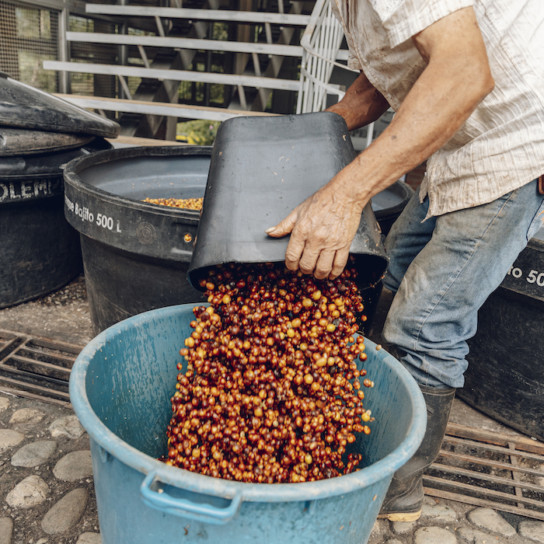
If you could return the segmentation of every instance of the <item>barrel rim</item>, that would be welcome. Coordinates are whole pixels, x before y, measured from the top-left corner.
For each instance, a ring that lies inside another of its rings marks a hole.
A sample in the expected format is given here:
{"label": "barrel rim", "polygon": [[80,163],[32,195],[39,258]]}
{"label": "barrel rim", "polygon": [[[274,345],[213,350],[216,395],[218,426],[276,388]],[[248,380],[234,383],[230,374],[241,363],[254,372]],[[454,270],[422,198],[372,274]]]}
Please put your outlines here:
{"label": "barrel rim", "polygon": [[83,182],[79,174],[89,166],[96,166],[117,160],[124,160],[132,158],[183,156],[211,156],[212,146],[140,146],[124,148],[116,148],[97,152],[85,157],[76,158],[68,163],[64,169],[64,182],[73,189],[95,197],[101,200],[115,205],[133,208],[152,215],[165,216],[177,219],[185,218],[193,221],[198,220],[199,211],[181,209],[165,206],[160,206],[108,192],[98,187]]}
{"label": "barrel rim", "polygon": [[[71,402],[75,413],[93,441],[121,462],[142,474],[142,481],[149,473],[154,473],[159,481],[194,492],[223,497],[242,496],[242,500],[257,502],[280,502],[322,499],[356,491],[369,486],[390,476],[415,453],[423,439],[426,426],[426,411],[423,396],[415,381],[406,369],[391,355],[383,350],[382,361],[392,372],[397,373],[407,389],[412,403],[412,418],[405,438],[398,447],[383,458],[359,471],[341,477],[313,482],[282,484],[254,484],[230,481],[203,475],[166,465],[128,444],[105,426],[92,409],[86,393],[85,380],[87,370],[93,355],[107,344],[109,340],[128,328],[137,327],[147,321],[165,318],[194,308],[194,303],[167,307],[142,313],[115,324],[98,335],[81,351],[73,366],[69,386]],[[376,343],[364,338],[369,348],[376,349]]]}
{"label": "barrel rim", "polygon": [[383,191],[394,191],[396,196],[400,198],[399,202],[389,207],[373,210],[377,220],[383,220],[398,217],[405,207],[410,199],[415,193],[414,189],[402,179],[399,179]]}

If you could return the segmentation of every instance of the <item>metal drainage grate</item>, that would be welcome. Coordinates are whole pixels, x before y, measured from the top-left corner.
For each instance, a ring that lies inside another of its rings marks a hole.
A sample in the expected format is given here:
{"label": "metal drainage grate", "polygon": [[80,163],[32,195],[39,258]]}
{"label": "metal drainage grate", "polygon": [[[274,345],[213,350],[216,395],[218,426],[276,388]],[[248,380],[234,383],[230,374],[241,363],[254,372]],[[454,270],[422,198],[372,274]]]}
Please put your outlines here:
{"label": "metal drainage grate", "polygon": [[544,443],[527,438],[477,429],[450,423],[439,456],[424,477],[425,494],[479,506],[488,507],[498,510],[544,521]]}
{"label": "metal drainage grate", "polygon": [[[544,443],[520,436],[487,431],[449,422],[440,455],[424,476],[424,483],[426,495],[494,509],[544,521]],[[69,404],[68,383],[71,367],[83,347],[55,340],[29,336],[0,329],[0,391],[65,405]]]}
{"label": "metal drainage grate", "polygon": [[73,363],[83,347],[52,339],[29,336],[0,329],[0,390],[9,393],[28,398],[35,398],[65,405],[69,404],[68,382]]}

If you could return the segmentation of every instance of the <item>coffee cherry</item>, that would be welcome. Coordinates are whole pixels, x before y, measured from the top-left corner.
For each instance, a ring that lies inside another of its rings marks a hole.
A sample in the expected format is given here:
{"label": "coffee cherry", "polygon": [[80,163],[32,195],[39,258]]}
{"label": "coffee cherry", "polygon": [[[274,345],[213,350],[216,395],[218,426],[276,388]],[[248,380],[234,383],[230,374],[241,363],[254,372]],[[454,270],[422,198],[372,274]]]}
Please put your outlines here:
{"label": "coffee cherry", "polygon": [[[219,478],[252,483],[303,482],[335,477],[357,470],[362,454],[345,451],[360,436],[370,433],[371,414],[363,406],[364,395],[359,378],[366,375],[366,370],[358,369],[355,361],[367,359],[363,336],[355,337],[363,306],[355,281],[356,270],[348,267],[337,280],[321,280],[289,271],[277,264],[241,265],[227,264],[211,271],[210,276],[200,282],[210,303],[210,307],[196,306],[193,311],[195,318],[190,324],[192,331],[180,353],[185,362],[177,364],[178,374],[175,392],[171,399],[173,415],[167,429],[168,455],[161,459],[173,466]],[[370,388],[375,384],[367,377],[362,384]]]}

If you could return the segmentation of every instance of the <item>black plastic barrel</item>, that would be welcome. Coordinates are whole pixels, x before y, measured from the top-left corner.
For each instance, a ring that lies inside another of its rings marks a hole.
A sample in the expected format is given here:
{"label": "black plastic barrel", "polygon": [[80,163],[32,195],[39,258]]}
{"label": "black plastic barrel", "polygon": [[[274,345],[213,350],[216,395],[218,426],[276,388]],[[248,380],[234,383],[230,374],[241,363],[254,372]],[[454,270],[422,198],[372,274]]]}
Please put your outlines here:
{"label": "black plastic barrel", "polygon": [[[80,234],[86,285],[92,324],[96,333],[119,321],[142,312],[166,306],[203,301],[203,294],[191,286],[186,278],[200,217],[199,211],[175,209],[141,202],[146,198],[196,198],[204,195],[212,151],[212,147],[180,146],[122,148],[98,153],[91,158],[82,158],[67,165],[65,172],[65,214],[68,221]],[[409,198],[411,189],[402,182],[398,183],[376,196],[372,204],[382,231],[399,214]],[[372,315],[379,296],[379,289],[366,289],[365,296],[368,313]]]}
{"label": "black plastic barrel", "polygon": [[0,71],[0,244],[2,248],[2,262],[0,268],[0,308],[23,302],[42,295],[61,287],[82,271],[81,256],[78,235],[65,220],[63,206],[63,180],[62,169],[70,160],[112,147],[104,138],[117,136],[120,127],[117,123],[75,106],[50,94],[15,80]]}
{"label": "black plastic barrel", "polygon": [[465,386],[457,391],[457,395],[475,408],[495,419],[529,436],[544,440],[544,335],[542,331],[544,320],[544,229],[541,229],[519,256],[500,286],[488,299],[479,312],[478,332],[469,343],[469,367],[465,375],[466,381]]}
{"label": "black plastic barrel", "polygon": [[179,209],[142,202],[146,198],[198,198],[204,195],[212,148],[195,146],[166,146],[162,147],[135,147],[110,150],[71,162],[65,169],[65,215],[68,221],[80,234],[86,286],[92,323],[96,333],[117,322],[147,310],[203,300],[203,295],[188,283],[186,276],[200,215],[200,211]]}
{"label": "black plastic barrel", "polygon": [[397,181],[396,183],[376,195],[372,200],[372,208],[384,236],[388,234],[392,226],[403,210],[414,193],[413,189],[409,185],[403,181]]}
{"label": "black plastic barrel", "polygon": [[77,233],[65,220],[63,210],[63,180],[62,167],[73,159],[112,146],[101,138],[90,138],[90,142],[81,147],[81,139],[54,135],[45,152],[38,147],[38,153],[34,145],[35,140],[31,131],[22,131],[17,135],[20,139],[16,142],[15,131],[0,129],[4,144],[0,164],[0,244],[2,248],[2,265],[0,269],[0,308],[11,306],[37,297],[60,288],[80,273],[82,269],[80,247]]}

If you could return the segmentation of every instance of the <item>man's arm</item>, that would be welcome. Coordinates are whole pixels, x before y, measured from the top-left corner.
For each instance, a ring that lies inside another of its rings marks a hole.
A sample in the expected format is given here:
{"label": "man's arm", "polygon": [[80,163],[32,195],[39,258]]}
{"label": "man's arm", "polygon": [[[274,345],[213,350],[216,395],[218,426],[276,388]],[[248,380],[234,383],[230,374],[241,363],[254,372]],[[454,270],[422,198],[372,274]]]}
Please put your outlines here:
{"label": "man's arm", "polygon": [[389,108],[389,104],[382,94],[373,87],[363,72],[360,74],[347,90],[343,98],[338,103],[331,106],[325,110],[341,115],[344,119],[349,130],[357,129],[375,121]]}
{"label": "man's arm", "polygon": [[412,39],[427,65],[402,104],[389,126],[372,144],[322,188],[297,207],[288,217],[267,232],[270,236],[279,237],[291,233],[286,255],[286,266],[290,269],[314,274],[316,278],[335,278],[344,270],[349,254],[349,249],[359,223],[362,210],[372,197],[391,185],[403,175],[425,160],[448,141],[462,125],[479,103],[493,88],[494,82],[490,72],[485,45],[473,9],[464,7],[431,25]]}

